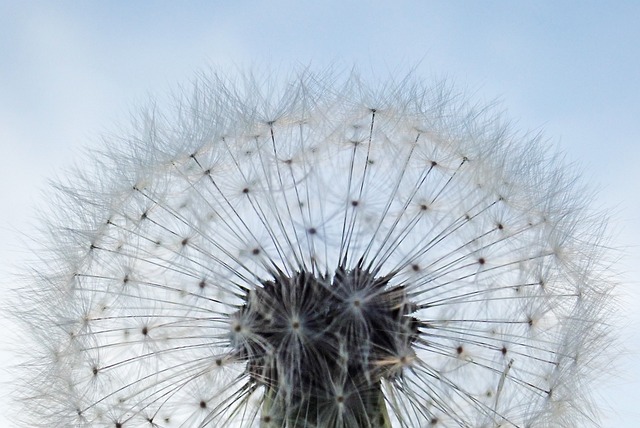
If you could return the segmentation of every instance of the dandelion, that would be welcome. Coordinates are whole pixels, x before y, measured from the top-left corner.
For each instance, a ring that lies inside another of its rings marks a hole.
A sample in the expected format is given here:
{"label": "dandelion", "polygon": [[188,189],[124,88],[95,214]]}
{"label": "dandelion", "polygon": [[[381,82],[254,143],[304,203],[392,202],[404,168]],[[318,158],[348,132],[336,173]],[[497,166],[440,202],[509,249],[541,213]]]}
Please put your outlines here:
{"label": "dandelion", "polygon": [[518,137],[488,110],[471,107],[453,97],[441,84],[429,88],[410,78],[373,90],[353,75],[343,80],[303,72],[286,85],[249,79],[238,85],[218,77],[199,78],[191,97],[181,97],[174,114],[161,115],[154,107],[138,118],[129,137],[105,139],[103,154],[93,154],[90,163],[58,188],[57,215],[47,221],[46,251],[21,295],[20,312],[36,345],[28,348],[33,360],[24,366],[22,423],[30,427],[374,427],[569,427],[598,425],[598,411],[588,391],[604,341],[603,316],[610,286],[603,271],[600,237],[602,220],[590,212],[582,191],[556,158],[542,149],[539,138]]}

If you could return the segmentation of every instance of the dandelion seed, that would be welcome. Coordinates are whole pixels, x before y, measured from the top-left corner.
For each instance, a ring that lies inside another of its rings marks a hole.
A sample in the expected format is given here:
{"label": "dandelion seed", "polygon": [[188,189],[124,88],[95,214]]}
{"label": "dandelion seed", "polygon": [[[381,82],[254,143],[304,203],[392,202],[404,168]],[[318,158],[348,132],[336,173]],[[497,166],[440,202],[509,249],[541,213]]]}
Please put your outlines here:
{"label": "dandelion seed", "polygon": [[588,397],[592,361],[602,350],[602,319],[610,286],[601,269],[600,221],[590,214],[575,182],[539,146],[538,139],[519,139],[489,113],[453,102],[445,91],[421,86],[410,79],[375,92],[352,76],[342,85],[306,73],[272,94],[255,81],[237,87],[218,78],[200,79],[191,98],[178,103],[177,114],[169,119],[153,111],[142,117],[130,137],[121,142],[107,140],[105,153],[92,157],[96,168],[84,170],[59,188],[62,198],[57,216],[48,221],[50,254],[44,257],[22,297],[21,313],[37,343],[25,372],[23,423],[28,426],[145,427],[536,427],[597,425],[597,408]]}

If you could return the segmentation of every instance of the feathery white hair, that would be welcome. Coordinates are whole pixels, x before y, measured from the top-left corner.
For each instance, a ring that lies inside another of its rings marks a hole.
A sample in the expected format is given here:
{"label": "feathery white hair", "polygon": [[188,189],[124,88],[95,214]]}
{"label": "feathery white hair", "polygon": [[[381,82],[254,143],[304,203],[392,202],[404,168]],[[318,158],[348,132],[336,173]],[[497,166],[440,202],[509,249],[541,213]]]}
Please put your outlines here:
{"label": "feathery white hair", "polygon": [[47,218],[44,254],[21,297],[20,312],[34,338],[29,350],[34,359],[24,367],[22,422],[28,426],[131,428],[136,427],[583,427],[598,424],[597,408],[587,393],[593,362],[603,349],[603,321],[610,285],[603,272],[601,245],[602,219],[591,212],[574,178],[536,137],[517,136],[489,109],[473,107],[455,99],[444,85],[425,86],[412,77],[373,88],[353,74],[347,77],[302,72],[287,82],[248,78],[238,84],[214,75],[197,79],[192,94],[177,101],[175,112],[164,116],[154,107],[138,118],[129,137],[105,139],[105,149],[58,189],[55,215]]}

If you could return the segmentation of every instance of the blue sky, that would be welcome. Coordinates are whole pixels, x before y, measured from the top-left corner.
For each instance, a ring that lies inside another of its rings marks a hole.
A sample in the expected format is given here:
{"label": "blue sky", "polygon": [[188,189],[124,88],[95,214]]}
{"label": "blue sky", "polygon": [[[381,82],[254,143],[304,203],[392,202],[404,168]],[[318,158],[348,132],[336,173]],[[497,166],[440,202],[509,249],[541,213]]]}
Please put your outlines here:
{"label": "blue sky", "polygon": [[[595,205],[610,212],[614,246],[620,256],[620,319],[614,320],[627,348],[608,389],[602,391],[608,407],[605,427],[635,427],[640,413],[634,398],[640,385],[640,293],[638,289],[640,246],[640,167],[640,25],[640,2],[550,1],[394,1],[278,1],[191,2],[145,1],[77,2],[0,1],[0,228],[0,272],[11,270],[24,256],[17,231],[29,232],[30,219],[48,179],[60,174],[76,160],[83,147],[99,145],[100,132],[116,132],[132,110],[153,95],[161,96],[181,84],[187,84],[197,71],[210,68],[228,73],[247,67],[286,71],[305,65],[320,69],[330,66],[347,70],[356,65],[364,75],[404,74],[411,68],[426,79],[445,78],[479,101],[497,102],[521,131],[541,132],[583,171],[584,179],[599,191]],[[0,337],[0,347],[9,348],[10,339]],[[4,412],[0,406],[0,426],[9,426],[2,419]],[[0,356],[4,362],[10,357],[5,351]]]}

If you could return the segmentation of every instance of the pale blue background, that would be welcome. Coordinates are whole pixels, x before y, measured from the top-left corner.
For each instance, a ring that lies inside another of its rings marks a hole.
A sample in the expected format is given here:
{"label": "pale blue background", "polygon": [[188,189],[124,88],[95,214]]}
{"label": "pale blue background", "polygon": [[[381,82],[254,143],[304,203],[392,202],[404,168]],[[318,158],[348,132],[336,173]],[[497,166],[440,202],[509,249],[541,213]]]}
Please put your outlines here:
{"label": "pale blue background", "polygon": [[[129,110],[146,101],[148,94],[162,94],[193,77],[195,71],[209,66],[230,73],[245,65],[286,71],[301,64],[320,69],[330,64],[346,69],[356,63],[363,73],[385,75],[416,66],[418,76],[447,78],[480,100],[491,101],[498,98],[519,129],[541,131],[583,170],[586,179],[601,190],[595,204],[610,211],[615,238],[612,244],[623,258],[617,267],[623,274],[619,290],[620,318],[612,321],[627,348],[616,370],[604,367],[611,384],[600,392],[606,410],[605,427],[637,427],[640,414],[637,398],[640,387],[640,294],[638,290],[640,227],[640,199],[637,188],[640,183],[640,1],[419,1],[246,1],[210,2],[109,1],[45,1],[0,1],[0,266],[3,300],[12,281],[4,272],[24,258],[17,231],[29,232],[29,220],[47,180],[77,160],[81,147],[98,144],[99,132],[118,130],[117,122],[126,123]],[[1,363],[10,361],[11,325],[3,320],[4,334],[0,332]],[[11,426],[3,418],[5,409],[0,406],[0,426]]]}

